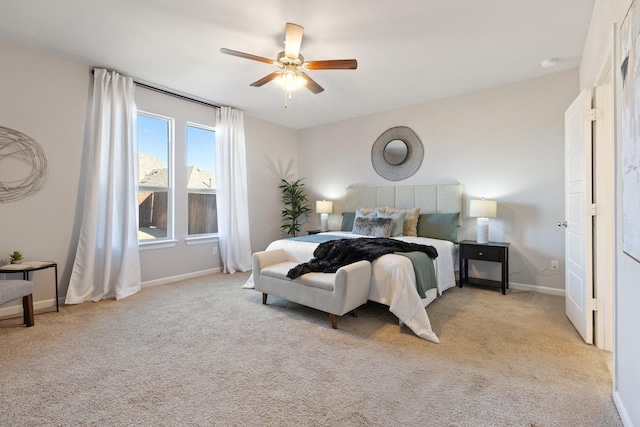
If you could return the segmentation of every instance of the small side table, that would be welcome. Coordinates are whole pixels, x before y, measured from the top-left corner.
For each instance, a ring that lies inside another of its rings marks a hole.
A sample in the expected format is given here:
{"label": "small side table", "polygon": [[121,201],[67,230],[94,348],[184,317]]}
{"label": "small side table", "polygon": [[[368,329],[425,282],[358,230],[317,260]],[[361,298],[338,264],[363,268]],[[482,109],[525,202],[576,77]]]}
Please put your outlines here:
{"label": "small side table", "polygon": [[18,264],[8,264],[0,267],[0,273],[15,273],[22,272],[23,280],[29,280],[29,272],[50,268],[54,268],[55,274],[55,294],[56,312],[59,312],[58,278],[57,263],[48,261],[29,261]]}
{"label": "small side table", "polygon": [[[508,288],[509,264],[509,243],[499,242],[491,242],[484,244],[469,240],[459,241],[459,275],[460,273],[459,287],[463,287],[464,283],[495,287],[501,287],[503,296]],[[468,274],[468,259],[502,263],[502,281],[487,280],[489,279],[470,278]]]}
{"label": "small side table", "polygon": [[308,235],[313,235],[326,232],[336,231],[338,230],[324,230],[326,231],[320,230],[309,230],[307,231]]}

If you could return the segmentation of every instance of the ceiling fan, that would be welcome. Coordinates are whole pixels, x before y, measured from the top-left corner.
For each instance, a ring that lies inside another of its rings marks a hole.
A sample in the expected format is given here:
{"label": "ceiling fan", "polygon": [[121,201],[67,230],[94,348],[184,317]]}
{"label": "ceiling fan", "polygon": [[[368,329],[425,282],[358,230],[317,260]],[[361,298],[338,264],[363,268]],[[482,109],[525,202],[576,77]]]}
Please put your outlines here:
{"label": "ceiling fan", "polygon": [[221,53],[275,65],[279,69],[249,85],[255,87],[260,87],[269,82],[274,81],[283,87],[287,93],[304,86],[315,94],[322,92],[323,88],[306,74],[305,70],[325,70],[348,69],[357,69],[357,60],[351,59],[306,61],[300,53],[300,48],[303,35],[303,27],[292,23],[287,23],[285,29],[285,50],[277,54],[276,60],[224,48],[219,49]]}

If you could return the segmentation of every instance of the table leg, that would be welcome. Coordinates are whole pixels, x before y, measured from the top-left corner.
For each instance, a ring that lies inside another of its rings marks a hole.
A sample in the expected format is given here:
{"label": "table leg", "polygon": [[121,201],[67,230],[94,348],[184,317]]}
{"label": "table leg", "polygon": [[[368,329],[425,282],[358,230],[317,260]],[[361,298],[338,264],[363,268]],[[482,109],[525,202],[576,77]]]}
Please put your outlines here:
{"label": "table leg", "polygon": [[502,294],[506,296],[506,290],[508,287],[508,259],[505,253],[505,258],[502,263]]}
{"label": "table leg", "polygon": [[57,262],[54,266],[55,274],[55,284],[56,312],[59,312],[59,299],[58,280],[58,275]]}

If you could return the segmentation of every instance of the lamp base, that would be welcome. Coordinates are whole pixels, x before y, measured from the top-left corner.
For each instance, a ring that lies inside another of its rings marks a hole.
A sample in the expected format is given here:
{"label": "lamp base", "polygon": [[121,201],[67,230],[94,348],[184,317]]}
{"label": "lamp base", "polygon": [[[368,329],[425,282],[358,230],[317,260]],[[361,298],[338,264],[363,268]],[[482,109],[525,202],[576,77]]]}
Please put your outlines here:
{"label": "lamp base", "polygon": [[488,239],[489,233],[489,218],[483,218],[479,217],[477,220],[477,243],[481,243],[486,244],[490,240]]}
{"label": "lamp base", "polygon": [[321,226],[320,230],[324,232],[324,231],[328,231],[328,224],[327,226],[328,220],[328,214],[324,213],[323,213],[321,214],[320,215],[321,222]]}

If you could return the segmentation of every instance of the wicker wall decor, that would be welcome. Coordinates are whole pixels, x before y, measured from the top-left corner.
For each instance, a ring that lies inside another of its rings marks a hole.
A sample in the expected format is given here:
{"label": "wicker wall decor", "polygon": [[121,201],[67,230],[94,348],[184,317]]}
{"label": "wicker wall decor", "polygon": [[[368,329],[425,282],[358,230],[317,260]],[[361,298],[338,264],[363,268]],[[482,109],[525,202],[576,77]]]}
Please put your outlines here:
{"label": "wicker wall decor", "polygon": [[0,126],[0,170],[6,171],[8,161],[15,161],[24,163],[30,167],[30,171],[20,177],[12,178],[7,178],[6,173],[0,174],[0,202],[5,203],[19,200],[33,194],[42,188],[46,181],[48,168],[46,154],[40,145],[34,140],[28,136],[18,131]]}
{"label": "wicker wall decor", "polygon": [[[411,128],[403,126],[398,126],[389,129],[381,134],[377,139],[372,147],[371,156],[372,164],[376,172],[385,179],[392,181],[397,181],[408,178],[417,172],[422,162],[424,154],[424,149],[420,140],[416,134]],[[406,145],[406,155],[403,160],[398,163],[389,163],[385,157],[385,150],[389,143],[397,140],[403,141]]]}

